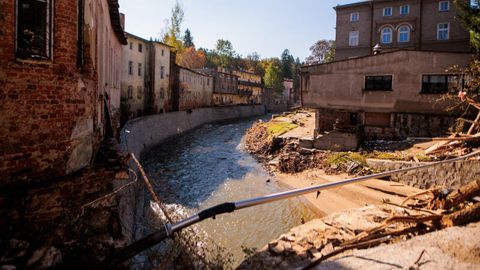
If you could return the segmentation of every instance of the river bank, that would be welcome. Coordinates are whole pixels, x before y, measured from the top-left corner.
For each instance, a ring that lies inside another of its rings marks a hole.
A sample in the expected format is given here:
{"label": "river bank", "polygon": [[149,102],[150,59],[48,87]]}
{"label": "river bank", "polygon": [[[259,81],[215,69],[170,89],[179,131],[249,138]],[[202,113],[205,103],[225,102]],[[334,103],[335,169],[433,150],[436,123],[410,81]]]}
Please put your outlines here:
{"label": "river bank", "polygon": [[[461,249],[453,254],[446,254],[435,249],[437,244],[442,251],[453,249],[458,245],[469,245],[478,250],[478,243],[472,245],[470,237],[465,233],[476,234],[480,233],[480,223],[473,223],[466,227],[458,227],[447,230],[440,230],[455,225],[462,225],[477,221],[480,214],[480,204],[471,199],[480,189],[480,182],[475,180],[462,188],[475,190],[469,197],[457,200],[459,209],[443,208],[445,199],[439,189],[425,191],[396,182],[375,179],[301,197],[303,203],[324,218],[314,220],[306,224],[294,228],[271,242],[242,263],[239,269],[286,269],[312,267],[316,269],[336,269],[345,267],[383,269],[386,261],[398,262],[399,258],[409,258],[411,262],[394,264],[399,267],[419,267],[426,252],[438,252],[431,258],[441,263],[440,268],[448,268],[455,265],[460,269],[474,269],[480,265],[480,254],[469,255],[469,250]],[[368,165],[363,153],[339,153],[303,148],[300,142],[305,132],[298,129],[308,130],[308,121],[302,122],[297,113],[280,115],[267,122],[260,122],[250,129],[247,135],[247,148],[275,177],[278,183],[292,189],[334,182],[374,172]],[[364,253],[360,249],[375,247],[383,243],[398,245],[398,252],[392,252],[391,246],[379,247],[374,252],[367,249]],[[468,220],[450,222],[459,214],[454,211],[467,212]],[[355,254],[369,254],[370,264],[355,259]],[[454,234],[455,244],[447,241]],[[422,235],[437,230],[436,235]],[[413,202],[405,203],[409,198],[416,198]],[[449,192],[447,197],[456,196],[454,192]],[[421,239],[425,239],[425,243],[418,245]],[[456,194],[465,194],[464,189]],[[438,269],[438,265],[428,269]],[[286,127],[279,131],[278,127]],[[413,237],[411,241],[403,242]],[[309,113],[299,112],[305,115]]]}

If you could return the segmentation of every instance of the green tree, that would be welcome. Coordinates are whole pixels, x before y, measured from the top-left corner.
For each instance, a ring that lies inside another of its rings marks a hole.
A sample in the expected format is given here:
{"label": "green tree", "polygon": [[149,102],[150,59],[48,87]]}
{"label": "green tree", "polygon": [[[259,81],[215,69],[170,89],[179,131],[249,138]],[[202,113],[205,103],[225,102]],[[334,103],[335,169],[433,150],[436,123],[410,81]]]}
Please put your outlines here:
{"label": "green tree", "polygon": [[195,47],[193,40],[193,36],[191,34],[190,30],[187,28],[184,34],[183,40],[183,44],[185,48]]}
{"label": "green tree", "polygon": [[278,93],[279,93],[284,90],[283,89],[283,81],[284,81],[281,62],[279,59],[274,58],[274,59],[267,60],[267,65],[265,69],[265,74],[264,78],[265,86],[272,89]]}
{"label": "green tree", "polygon": [[471,42],[472,46],[478,54],[480,51],[480,0],[464,1],[466,0],[453,0],[458,9],[460,13],[459,18],[464,25],[470,32]]}
{"label": "green tree", "polygon": [[228,68],[234,68],[234,61],[236,56],[236,52],[234,51],[232,43],[230,41],[222,39],[219,39],[216,44],[215,51],[217,55],[218,59],[218,65],[219,67]]}
{"label": "green tree", "polygon": [[294,79],[293,78],[293,70],[292,70],[294,63],[294,57],[291,55],[289,50],[287,49],[285,49],[282,54],[281,57],[282,73],[284,78]]}

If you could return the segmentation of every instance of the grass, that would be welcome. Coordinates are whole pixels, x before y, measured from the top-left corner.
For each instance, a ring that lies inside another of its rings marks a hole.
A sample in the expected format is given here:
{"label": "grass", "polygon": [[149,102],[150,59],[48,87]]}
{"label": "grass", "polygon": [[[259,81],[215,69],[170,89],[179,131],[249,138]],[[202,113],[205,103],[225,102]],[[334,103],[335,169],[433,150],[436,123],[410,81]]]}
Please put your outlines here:
{"label": "grass", "polygon": [[287,122],[269,122],[267,125],[267,130],[270,137],[275,137],[280,136],[291,130],[292,130],[298,127],[298,125],[296,124],[291,123]]}
{"label": "grass", "polygon": [[367,164],[366,159],[364,156],[358,153],[351,153],[341,152],[339,153],[333,153],[327,156],[326,163],[328,166],[335,165],[339,166],[343,164],[345,164],[349,162],[354,161],[364,166]]}

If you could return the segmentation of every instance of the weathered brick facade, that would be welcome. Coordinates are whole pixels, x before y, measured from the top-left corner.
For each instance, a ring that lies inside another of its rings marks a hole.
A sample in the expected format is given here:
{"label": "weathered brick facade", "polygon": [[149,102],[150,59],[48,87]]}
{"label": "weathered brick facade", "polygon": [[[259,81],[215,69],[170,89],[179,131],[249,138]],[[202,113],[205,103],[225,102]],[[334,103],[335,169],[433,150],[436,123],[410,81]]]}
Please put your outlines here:
{"label": "weathered brick facade", "polygon": [[[105,132],[106,120],[104,109],[104,95],[107,91],[98,87],[98,77],[105,68],[98,65],[99,49],[104,44],[98,44],[97,36],[103,35],[118,44],[125,42],[118,33],[118,18],[102,18],[108,26],[107,34],[102,32],[105,28],[95,19],[96,13],[92,12],[92,4],[107,7],[107,13],[118,15],[118,4],[114,1],[95,1],[79,9],[78,3],[84,3],[83,0],[75,1],[59,0],[51,2],[51,56],[45,59],[18,59],[16,53],[16,8],[19,1],[7,0],[1,2],[0,13],[0,167],[0,184],[8,184],[20,181],[30,181],[64,175],[82,168],[89,164]],[[78,24],[84,21],[89,22],[96,21],[93,25],[86,24],[79,28]],[[77,62],[80,54],[84,63]],[[84,11],[86,18],[79,18]],[[110,93],[110,106],[113,101]],[[85,30],[84,36],[79,35]],[[107,36],[109,29],[111,37]],[[78,46],[79,39],[82,45]]]}

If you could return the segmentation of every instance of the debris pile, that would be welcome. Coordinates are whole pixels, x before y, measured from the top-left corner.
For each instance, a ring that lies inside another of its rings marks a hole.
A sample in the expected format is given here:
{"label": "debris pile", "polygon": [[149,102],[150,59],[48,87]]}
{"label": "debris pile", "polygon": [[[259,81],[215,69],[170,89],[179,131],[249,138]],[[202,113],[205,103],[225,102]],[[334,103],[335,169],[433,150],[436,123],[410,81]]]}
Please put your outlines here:
{"label": "debris pile", "polygon": [[409,197],[400,205],[385,201],[383,206],[371,206],[339,213],[324,218],[320,220],[315,220],[294,229],[290,232],[271,242],[265,247],[247,260],[242,263],[239,269],[290,269],[295,268],[308,269],[316,266],[328,259],[349,250],[369,248],[385,243],[394,243],[407,240],[415,236],[450,227],[463,225],[480,220],[480,203],[474,198],[480,195],[480,180],[476,180],[452,192],[439,188],[426,191]]}
{"label": "debris pile", "polygon": [[305,149],[300,147],[297,141],[292,140],[283,147],[278,157],[278,171],[285,173],[298,173],[307,170],[307,169],[322,168],[324,167],[324,161],[326,154],[324,151],[320,151],[312,149]]}

